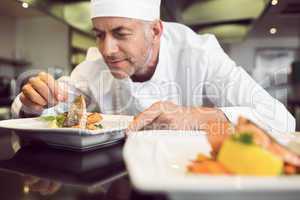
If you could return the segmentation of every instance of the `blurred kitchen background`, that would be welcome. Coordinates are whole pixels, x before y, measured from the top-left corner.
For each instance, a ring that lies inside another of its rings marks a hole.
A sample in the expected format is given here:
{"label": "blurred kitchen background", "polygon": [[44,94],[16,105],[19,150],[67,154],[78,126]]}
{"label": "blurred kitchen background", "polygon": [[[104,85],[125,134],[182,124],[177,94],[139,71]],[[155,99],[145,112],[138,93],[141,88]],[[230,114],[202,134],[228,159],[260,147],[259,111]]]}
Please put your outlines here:
{"label": "blurred kitchen background", "polygon": [[[162,19],[166,21],[176,21],[187,25],[197,32],[202,33],[212,33],[216,35],[224,49],[237,64],[244,67],[246,71],[275,97],[285,104],[298,120],[298,126],[300,121],[300,0],[162,0]],[[22,81],[42,70],[46,70],[57,77],[67,74],[79,63],[85,59],[88,48],[95,46],[95,38],[91,30],[92,26],[89,17],[89,0],[1,0],[0,7],[0,119],[10,118],[9,107],[14,97],[19,91]]]}

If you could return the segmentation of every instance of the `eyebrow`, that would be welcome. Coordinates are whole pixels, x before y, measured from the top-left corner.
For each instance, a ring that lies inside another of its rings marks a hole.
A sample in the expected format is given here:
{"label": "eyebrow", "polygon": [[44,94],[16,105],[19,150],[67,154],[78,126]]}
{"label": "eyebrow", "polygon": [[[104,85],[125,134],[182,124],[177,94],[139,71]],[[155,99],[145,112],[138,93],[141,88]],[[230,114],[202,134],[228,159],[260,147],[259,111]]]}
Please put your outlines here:
{"label": "eyebrow", "polygon": [[[112,32],[118,32],[122,30],[132,31],[132,29],[122,26],[118,26],[118,27],[112,29]],[[104,32],[104,31],[98,28],[95,27],[94,26],[92,30],[96,32]]]}

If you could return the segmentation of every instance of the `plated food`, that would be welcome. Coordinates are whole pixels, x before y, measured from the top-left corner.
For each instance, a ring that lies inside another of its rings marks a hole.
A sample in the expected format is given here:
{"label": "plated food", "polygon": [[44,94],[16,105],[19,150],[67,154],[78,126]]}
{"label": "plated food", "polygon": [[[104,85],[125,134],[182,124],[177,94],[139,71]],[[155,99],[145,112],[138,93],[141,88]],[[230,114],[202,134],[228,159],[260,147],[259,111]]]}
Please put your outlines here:
{"label": "plated food", "polygon": [[40,119],[47,122],[49,127],[52,128],[78,128],[92,130],[102,129],[103,128],[101,124],[101,122],[103,118],[100,113],[88,113],[86,109],[86,103],[84,98],[82,95],[77,97],[71,105],[69,111],[64,113],[59,114],[54,116],[44,116],[40,117]]}
{"label": "plated food", "polygon": [[236,127],[232,127],[225,123],[223,127],[225,130],[222,135],[212,135],[212,132],[208,136],[208,140],[212,147],[212,151],[210,155],[207,155],[200,152],[195,160],[192,161],[187,167],[187,171],[194,174],[226,175],[266,176],[291,175],[300,173],[300,157],[295,153],[286,147],[279,144],[265,131],[247,119],[240,117],[239,121]]}

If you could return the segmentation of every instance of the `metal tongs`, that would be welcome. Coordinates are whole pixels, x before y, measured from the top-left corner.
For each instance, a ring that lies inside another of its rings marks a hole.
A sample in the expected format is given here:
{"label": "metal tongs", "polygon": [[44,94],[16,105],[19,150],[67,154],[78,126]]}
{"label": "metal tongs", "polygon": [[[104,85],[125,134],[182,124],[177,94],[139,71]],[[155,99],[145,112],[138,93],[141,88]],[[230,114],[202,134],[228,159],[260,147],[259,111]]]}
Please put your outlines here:
{"label": "metal tongs", "polygon": [[76,97],[72,104],[71,105],[66,118],[63,125],[65,127],[69,127],[84,128],[82,129],[86,128],[87,118],[87,114],[86,103],[83,95],[79,95],[81,96]]}

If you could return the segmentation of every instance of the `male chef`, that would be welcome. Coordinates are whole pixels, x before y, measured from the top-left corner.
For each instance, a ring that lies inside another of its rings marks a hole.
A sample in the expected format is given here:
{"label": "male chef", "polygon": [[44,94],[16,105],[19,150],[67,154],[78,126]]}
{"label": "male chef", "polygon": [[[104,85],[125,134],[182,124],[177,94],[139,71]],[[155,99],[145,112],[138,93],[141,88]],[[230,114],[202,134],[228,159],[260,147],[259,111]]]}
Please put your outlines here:
{"label": "male chef", "polygon": [[91,0],[91,18],[99,52],[99,58],[94,60],[87,60],[78,65],[72,72],[70,76],[55,80],[48,73],[42,73],[32,78],[23,86],[22,91],[15,100],[12,107],[13,113],[17,116],[24,116],[34,113],[38,115],[47,111],[49,107],[57,107],[63,102],[67,102],[80,93],[86,96],[89,106],[96,105],[102,113],[136,115],[135,119],[129,127],[129,131],[137,131],[145,128],[187,130],[196,130],[203,129],[210,122],[230,122],[235,123],[240,115],[250,119],[268,131],[274,133],[283,133],[295,131],[295,120],[282,104],[271,96],[261,87],[240,67],[225,54],[215,37],[209,34],[199,35],[183,24],[164,22],[160,20],[160,0]]}

